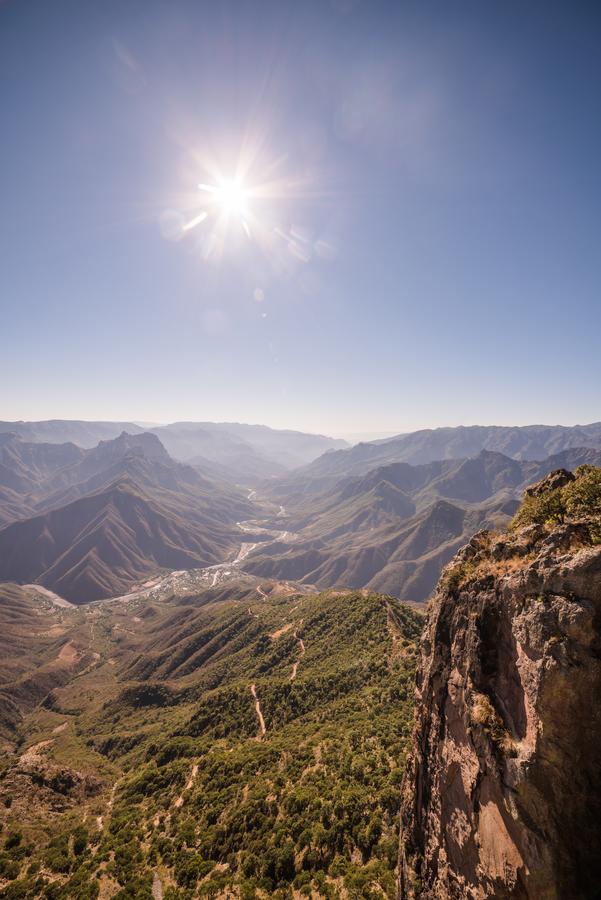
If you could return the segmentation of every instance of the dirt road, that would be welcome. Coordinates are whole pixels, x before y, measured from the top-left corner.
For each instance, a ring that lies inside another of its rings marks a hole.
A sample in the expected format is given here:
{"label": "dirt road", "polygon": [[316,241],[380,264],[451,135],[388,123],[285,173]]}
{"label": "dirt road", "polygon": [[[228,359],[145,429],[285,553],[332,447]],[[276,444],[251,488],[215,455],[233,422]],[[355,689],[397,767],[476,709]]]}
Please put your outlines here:
{"label": "dirt road", "polygon": [[294,635],[295,639],[298,641],[300,653],[298,659],[294,663],[292,667],[292,671],[290,677],[291,682],[296,678],[298,666],[301,660],[305,653],[305,645],[303,639],[299,638],[297,633],[295,630]]}
{"label": "dirt road", "polygon": [[121,779],[118,779],[113,785],[111,791],[104,815],[97,815],[97,826],[99,831],[103,831],[105,818],[109,818],[112,812],[115,796],[116,791],[118,783]]}
{"label": "dirt road", "polygon": [[261,736],[266,734],[266,727],[263,715],[261,709],[259,700],[256,691],[256,685],[253,683],[250,687],[251,693],[255,701],[255,708],[256,712],[259,722],[261,732]]}
{"label": "dirt road", "polygon": [[194,763],[192,767],[188,781],[184,789],[181,794],[177,797],[174,803],[175,808],[181,808],[184,802],[184,794],[189,791],[192,787],[196,778],[198,771],[198,764]]}

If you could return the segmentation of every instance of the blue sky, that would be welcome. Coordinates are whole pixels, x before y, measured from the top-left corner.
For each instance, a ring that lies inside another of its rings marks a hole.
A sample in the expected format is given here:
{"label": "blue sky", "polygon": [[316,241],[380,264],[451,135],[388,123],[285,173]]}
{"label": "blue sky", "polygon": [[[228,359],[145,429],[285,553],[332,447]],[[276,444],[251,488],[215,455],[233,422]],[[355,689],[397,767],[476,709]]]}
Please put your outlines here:
{"label": "blue sky", "polygon": [[[399,432],[432,425],[583,422],[601,419],[600,390],[601,58],[598,51],[601,17],[597,4],[574,2],[391,2],[342,0],[255,2],[5,0],[0,6],[1,207],[0,419],[97,418],[151,421],[234,420],[328,432]],[[225,230],[198,184],[233,177],[243,164],[249,234],[236,213]],[[206,220],[181,232],[204,209]]]}

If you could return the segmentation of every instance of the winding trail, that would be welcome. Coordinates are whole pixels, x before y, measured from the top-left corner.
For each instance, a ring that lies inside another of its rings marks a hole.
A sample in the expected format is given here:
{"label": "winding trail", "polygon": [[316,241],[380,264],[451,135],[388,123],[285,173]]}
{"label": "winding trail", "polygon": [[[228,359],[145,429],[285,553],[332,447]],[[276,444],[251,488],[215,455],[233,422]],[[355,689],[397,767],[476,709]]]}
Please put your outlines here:
{"label": "winding trail", "polygon": [[117,786],[121,778],[119,778],[114,783],[112,787],[105,811],[105,813],[97,816],[97,823],[98,831],[102,832],[104,829],[105,816],[107,819],[111,815],[115,797]]}
{"label": "winding trail", "polygon": [[199,766],[195,762],[192,767],[188,781],[185,786],[182,792],[176,799],[174,803],[174,807],[178,809],[183,805],[184,801],[184,794],[189,791],[192,787],[196,778],[198,771]]}
{"label": "winding trail", "polygon": [[298,666],[300,662],[306,651],[305,646],[303,639],[299,638],[297,631],[294,631],[293,635],[298,642],[300,651],[298,659],[293,664],[290,679],[292,681],[296,678]]}
{"label": "winding trail", "polygon": [[258,546],[257,543],[243,542],[241,545],[240,550],[236,558],[231,562],[230,566],[236,566],[243,562],[246,557]]}
{"label": "winding trail", "polygon": [[266,733],[266,727],[263,715],[261,709],[259,700],[256,691],[256,686],[253,682],[250,687],[251,693],[255,701],[255,708],[257,716],[259,721],[261,736],[264,736]]}

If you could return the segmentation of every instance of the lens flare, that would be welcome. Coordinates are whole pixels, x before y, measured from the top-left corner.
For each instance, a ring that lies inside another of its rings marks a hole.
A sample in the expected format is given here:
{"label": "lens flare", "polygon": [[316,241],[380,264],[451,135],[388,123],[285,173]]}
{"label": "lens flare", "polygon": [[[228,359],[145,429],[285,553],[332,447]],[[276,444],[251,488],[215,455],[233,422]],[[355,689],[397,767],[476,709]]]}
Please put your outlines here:
{"label": "lens flare", "polygon": [[316,245],[317,238],[326,246],[322,235],[295,223],[307,216],[308,209],[317,201],[323,206],[324,199],[331,195],[318,189],[314,172],[306,166],[299,168],[296,177],[290,173],[290,154],[274,154],[266,136],[242,139],[237,154],[224,144],[223,158],[217,157],[206,139],[182,141],[189,155],[188,167],[194,189],[178,195],[161,216],[160,225],[164,237],[169,240],[178,240],[195,235],[199,254],[206,262],[219,263],[227,258],[236,264],[241,260],[264,278],[267,270],[274,277],[291,274],[314,259],[323,257]]}

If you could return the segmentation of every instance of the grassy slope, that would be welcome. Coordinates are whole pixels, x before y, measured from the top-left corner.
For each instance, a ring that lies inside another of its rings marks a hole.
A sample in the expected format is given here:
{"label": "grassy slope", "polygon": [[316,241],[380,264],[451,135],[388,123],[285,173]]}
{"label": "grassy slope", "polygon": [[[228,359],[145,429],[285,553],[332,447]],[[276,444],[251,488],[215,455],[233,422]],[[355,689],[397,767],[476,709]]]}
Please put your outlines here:
{"label": "grassy slope", "polygon": [[[166,897],[221,896],[292,896],[292,891],[329,896],[394,896],[399,788],[412,710],[412,686],[420,617],[398,601],[367,593],[273,596],[241,591],[228,602],[204,605],[184,600],[170,603],[115,605],[68,612],[77,641],[99,655],[92,666],[74,663],[72,681],[56,688],[22,721],[22,744],[16,755],[6,754],[0,788],[4,822],[0,869],[7,880],[3,896],[110,897],[149,897],[153,879],[160,879]],[[250,685],[254,685],[267,731],[262,735]],[[33,759],[22,751],[46,740]],[[13,834],[19,821],[23,837]]]}

